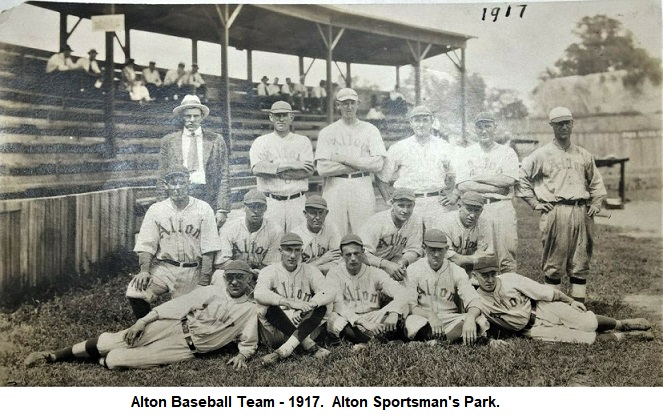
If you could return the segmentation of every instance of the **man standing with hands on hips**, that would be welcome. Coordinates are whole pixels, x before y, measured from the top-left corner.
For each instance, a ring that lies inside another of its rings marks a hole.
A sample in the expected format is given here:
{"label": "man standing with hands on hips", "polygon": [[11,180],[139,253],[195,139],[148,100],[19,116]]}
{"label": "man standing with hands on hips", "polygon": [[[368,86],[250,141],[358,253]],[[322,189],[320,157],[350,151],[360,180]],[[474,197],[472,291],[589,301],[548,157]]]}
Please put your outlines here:
{"label": "man standing with hands on hips", "polygon": [[[209,108],[201,103],[199,98],[194,95],[186,95],[180,105],[173,110],[173,114],[183,121],[183,130],[171,133],[162,139],[161,149],[159,157],[159,170],[161,179],[172,165],[184,165],[190,172],[190,195],[208,203],[214,211],[218,229],[222,226],[225,221],[230,210],[230,198],[228,149],[222,136],[202,128],[201,123],[209,114]],[[157,189],[158,197],[163,200],[163,182],[157,182]]]}
{"label": "man standing with hands on hips", "polygon": [[552,142],[539,148],[523,160],[520,173],[520,195],[532,208],[541,212],[540,227],[542,234],[543,249],[542,266],[546,283],[559,290],[562,278],[568,275],[571,287],[570,296],[575,300],[584,302],[586,295],[586,279],[593,248],[594,216],[600,212],[602,204],[607,194],[600,174],[595,164],[593,156],[586,150],[571,143],[571,135],[573,127],[573,116],[569,109],[562,107],[556,107],[550,112],[549,119],[555,136]]}
{"label": "man standing with hands on hips", "polygon": [[338,228],[342,235],[352,232],[356,232],[375,211],[375,198],[370,173],[382,171],[386,150],[379,130],[369,122],[357,120],[358,94],[352,88],[342,88],[336,95],[336,107],[341,113],[341,119],[322,129],[319,133],[315,158],[319,175],[324,178],[323,195],[329,206],[328,220]]}

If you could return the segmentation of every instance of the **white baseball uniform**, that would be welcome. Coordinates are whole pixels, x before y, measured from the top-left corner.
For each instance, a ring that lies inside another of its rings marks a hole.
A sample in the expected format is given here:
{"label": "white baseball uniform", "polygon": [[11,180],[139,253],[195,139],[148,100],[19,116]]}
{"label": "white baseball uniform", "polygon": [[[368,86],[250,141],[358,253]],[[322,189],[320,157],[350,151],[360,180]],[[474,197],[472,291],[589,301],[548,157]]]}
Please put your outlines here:
{"label": "white baseball uniform", "polygon": [[446,257],[453,262],[456,254],[474,256],[477,262],[486,261],[495,257],[495,253],[494,232],[492,222],[480,217],[472,227],[467,228],[462,224],[458,212],[454,211],[445,214],[431,222],[431,229],[439,229],[445,234],[449,247]]}
{"label": "white baseball uniform", "polygon": [[[444,324],[445,333],[465,319],[465,312],[471,306],[480,307],[481,299],[471,284],[468,276],[464,269],[449,261],[445,261],[437,272],[430,267],[427,258],[421,258],[407,268],[407,287],[409,294],[411,307],[419,306],[436,314]],[[428,323],[428,319],[415,315],[409,315],[405,320],[406,334],[412,340],[423,326]],[[464,310],[459,313],[459,304],[463,304]],[[462,303],[457,302],[458,298]]]}
{"label": "white baseball uniform", "polygon": [[[516,259],[518,239],[516,213],[513,204],[514,187],[511,186],[507,195],[496,193],[481,193],[486,199],[486,203],[483,208],[482,217],[493,222],[495,234],[496,254],[498,258],[501,272],[515,272],[517,266]],[[517,155],[511,147],[495,143],[489,151],[484,150],[478,142],[459,152],[455,161],[457,173],[456,184],[472,180],[481,175],[495,175],[502,174],[517,181],[519,180],[519,163]]]}
{"label": "white baseball uniform", "polygon": [[224,264],[230,260],[242,260],[248,263],[252,269],[259,269],[263,267],[280,261],[279,250],[279,244],[282,233],[279,229],[270,223],[268,219],[264,218],[262,225],[256,232],[250,232],[246,225],[245,218],[237,218],[224,224],[219,232],[221,239],[221,252],[216,256],[214,264],[216,266]]}
{"label": "white baseball uniform", "polygon": [[[533,318],[533,325],[523,332],[523,336],[544,341],[557,342],[584,343],[590,344],[595,341],[598,324],[595,314],[590,311],[582,312],[575,309],[566,303],[553,301],[554,289],[550,286],[543,285],[519,274],[507,273],[497,277],[494,292],[488,292],[478,289],[478,293],[482,298],[481,309],[490,321],[510,331],[523,331]],[[535,309],[532,301],[536,301]]]}
{"label": "white baseball uniform", "polygon": [[452,161],[454,157],[454,147],[439,137],[431,136],[430,140],[422,145],[414,135],[390,145],[382,171],[377,176],[382,182],[393,183],[394,188],[408,188],[414,191],[416,199],[415,210],[426,222],[428,217],[449,211],[450,207],[440,205],[438,201],[449,183],[453,183],[454,172],[452,166]]}
{"label": "white baseball uniform", "polygon": [[334,225],[326,223],[322,226],[320,231],[316,233],[311,232],[307,227],[306,222],[292,231],[301,237],[303,241],[303,247],[302,260],[304,263],[308,263],[320,257],[329,250],[339,250],[341,235],[340,234]]}
{"label": "white baseball uniform", "polygon": [[[136,290],[130,283],[126,293],[127,297],[143,299],[152,302],[155,297],[170,292],[174,298],[189,292],[197,287],[200,277],[200,267],[203,254],[216,252],[221,249],[221,243],[216,227],[216,220],[211,207],[205,202],[189,196],[189,203],[183,210],[179,211],[170,198],[152,205],[146,213],[136,240],[134,251],[151,253],[154,257],[150,270],[151,279],[147,291]],[[192,267],[181,267],[171,263],[198,264]]]}
{"label": "white baseball uniform", "polygon": [[100,354],[106,357],[106,364],[109,369],[128,368],[142,368],[188,360],[194,358],[194,353],[186,342],[182,322],[185,318],[196,353],[207,353],[218,349],[234,341],[238,341],[239,353],[249,358],[256,352],[258,340],[257,317],[256,305],[245,296],[238,298],[232,298],[222,289],[217,286],[200,287],[193,291],[156,307],[151,313],[158,313],[158,320],[147,325],[143,334],[133,347],[129,347],[124,339],[127,330],[114,333],[104,333],[100,335],[97,345]]}
{"label": "white baseball uniform", "polygon": [[[255,298],[258,304],[261,339],[268,345],[277,345],[289,338],[267,322],[265,315],[268,306],[272,305],[277,306],[282,298],[304,301],[313,301],[319,306],[327,305],[326,317],[331,313],[332,305],[336,295],[336,289],[332,281],[326,279],[316,267],[301,262],[293,272],[286,270],[282,263],[278,262],[265,268],[260,271],[254,293]],[[281,308],[292,322],[295,310],[281,305]]]}
{"label": "white baseball uniform", "polygon": [[[382,169],[386,150],[379,130],[373,125],[367,122],[358,120],[351,127],[341,119],[322,129],[318,136],[315,158],[319,174],[324,177],[323,190],[323,195],[329,206],[329,213],[326,220],[335,225],[343,235],[352,232],[356,232],[375,211],[375,195],[371,179],[370,172],[378,172]],[[339,154],[341,158],[349,158],[360,163],[365,166],[364,170],[352,169],[343,164],[333,161]],[[379,155],[379,160],[368,159]]]}
{"label": "white baseball uniform", "polygon": [[[305,199],[304,193],[308,191],[308,179],[286,179],[275,176],[263,176],[257,175],[257,190],[267,195],[267,210],[264,217],[268,218],[284,232],[290,231],[306,220],[303,215]],[[276,175],[278,166],[280,162],[296,161],[313,162],[313,154],[311,142],[306,136],[290,133],[284,139],[276,133],[272,132],[256,138],[250,149],[250,161],[252,170],[256,173],[256,165],[261,162],[271,162],[272,171],[262,172],[271,175]]]}
{"label": "white baseball uniform", "polygon": [[[345,264],[340,264],[329,270],[326,278],[337,285],[336,297],[332,314],[328,317],[327,328],[330,333],[338,336],[348,323],[354,327],[358,319],[363,318],[376,323],[380,322],[391,312],[395,312],[406,318],[408,311],[408,291],[397,282],[390,278],[388,274],[376,267],[362,265],[358,274],[353,276],[348,271]],[[383,294],[392,298],[388,304],[381,308],[380,299]]]}
{"label": "white baseball uniform", "polygon": [[366,256],[370,258],[371,256],[387,260],[396,262],[407,252],[415,252],[419,258],[423,256],[423,249],[422,245],[423,237],[423,223],[421,217],[415,213],[399,228],[396,227],[392,218],[392,209],[379,212],[370,217],[360,229],[358,233],[364,244]]}

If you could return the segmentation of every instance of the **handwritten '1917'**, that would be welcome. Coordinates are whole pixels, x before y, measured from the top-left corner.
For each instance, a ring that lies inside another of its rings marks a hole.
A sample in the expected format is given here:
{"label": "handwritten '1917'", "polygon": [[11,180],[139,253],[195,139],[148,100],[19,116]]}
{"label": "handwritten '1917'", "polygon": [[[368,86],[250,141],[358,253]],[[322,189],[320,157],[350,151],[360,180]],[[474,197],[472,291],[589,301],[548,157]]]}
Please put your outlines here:
{"label": "handwritten '1917'", "polygon": [[[495,7],[490,10],[490,16],[494,16],[492,21],[495,22],[497,19],[499,15],[501,8],[499,7]],[[518,6],[513,6],[515,7],[519,7],[521,8],[519,17],[522,18],[524,14],[527,5],[520,5]],[[511,13],[512,6],[508,6],[504,15],[505,17],[509,17]],[[488,8],[483,8],[482,22],[483,21],[485,21],[487,16]]]}

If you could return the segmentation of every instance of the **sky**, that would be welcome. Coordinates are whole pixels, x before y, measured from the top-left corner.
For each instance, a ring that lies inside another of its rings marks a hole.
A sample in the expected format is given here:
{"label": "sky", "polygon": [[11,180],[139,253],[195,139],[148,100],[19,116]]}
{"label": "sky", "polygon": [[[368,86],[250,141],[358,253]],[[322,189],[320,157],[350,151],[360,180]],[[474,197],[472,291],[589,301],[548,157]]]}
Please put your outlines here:
{"label": "sky", "polygon": [[[420,26],[470,35],[476,37],[467,42],[466,61],[468,73],[480,73],[490,87],[514,89],[525,99],[537,85],[539,75],[563,56],[565,49],[577,39],[571,33],[581,17],[603,14],[621,21],[634,35],[637,46],[645,48],[652,56],[661,58],[661,9],[659,0],[613,0],[545,2],[529,0],[521,18],[519,4],[514,2],[510,17],[503,16],[507,3],[472,3],[461,0],[456,0],[454,4],[435,2],[415,4],[391,4],[383,2],[370,4],[333,4],[345,10]],[[58,19],[56,13],[22,4],[0,14],[0,41],[54,51],[58,48]],[[181,61],[191,63],[191,42],[187,40],[135,31],[131,35],[133,57],[140,66],[155,58],[159,67],[171,68]],[[298,61],[296,57],[254,52],[253,59],[253,79],[257,80],[264,76],[297,79]],[[392,90],[396,80],[396,69],[364,65],[353,65],[352,74],[361,78],[359,86],[365,83],[376,84],[383,90]],[[93,47],[100,51],[99,59],[104,59],[103,49],[104,38],[102,33],[90,31],[90,21],[83,21],[68,41],[77,55],[84,55],[87,50]],[[216,45],[199,42],[199,65],[203,73],[219,74],[220,48]],[[449,76],[457,75],[457,70],[445,55],[424,60],[425,75],[433,73]],[[230,77],[246,78],[246,52],[230,50]],[[325,77],[325,63],[319,60],[314,62],[306,84],[313,85]],[[484,6],[490,11],[494,7],[501,7],[501,14],[494,23],[491,18],[482,20]],[[0,0],[0,4],[6,8],[21,2],[17,0]],[[410,74],[411,68],[403,67],[400,74],[403,81]],[[123,61],[123,57],[116,47],[116,60]],[[338,70],[334,67],[334,79],[338,79]],[[76,20],[70,16],[70,28]],[[309,65],[311,59],[305,59],[305,66]]]}

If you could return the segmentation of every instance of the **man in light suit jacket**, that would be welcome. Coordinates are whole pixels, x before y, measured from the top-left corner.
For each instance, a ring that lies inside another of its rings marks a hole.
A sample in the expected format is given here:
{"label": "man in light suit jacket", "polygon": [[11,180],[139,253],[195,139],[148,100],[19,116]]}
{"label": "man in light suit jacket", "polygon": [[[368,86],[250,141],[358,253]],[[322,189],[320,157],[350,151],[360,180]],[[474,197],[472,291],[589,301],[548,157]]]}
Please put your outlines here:
{"label": "man in light suit jacket", "polygon": [[186,95],[180,105],[173,110],[173,114],[182,120],[183,124],[182,130],[168,134],[162,140],[159,161],[159,180],[157,186],[159,200],[165,199],[163,176],[171,166],[179,164],[186,166],[190,172],[190,195],[206,202],[211,205],[215,213],[218,228],[223,225],[230,210],[229,159],[227,147],[222,136],[200,127],[202,122],[209,114],[209,108],[201,103],[199,98],[194,95]]}

